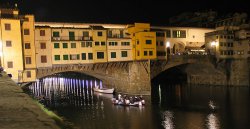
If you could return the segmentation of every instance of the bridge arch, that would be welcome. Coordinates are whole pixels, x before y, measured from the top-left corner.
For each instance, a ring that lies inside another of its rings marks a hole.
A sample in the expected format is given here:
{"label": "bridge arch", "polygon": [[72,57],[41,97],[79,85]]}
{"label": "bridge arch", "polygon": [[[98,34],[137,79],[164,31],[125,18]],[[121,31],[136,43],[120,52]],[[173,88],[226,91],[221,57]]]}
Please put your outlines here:
{"label": "bridge arch", "polygon": [[[37,79],[45,78],[53,75],[62,73],[73,72],[88,75],[86,76],[90,76],[98,79],[100,80],[102,79],[98,78],[99,77],[94,74],[89,73],[89,72],[77,70],[65,70],[63,71],[59,71],[49,72],[45,74],[43,74],[39,76],[37,76]],[[40,74],[39,71],[38,74]]]}
{"label": "bridge arch", "polygon": [[151,80],[151,81],[155,80],[155,79],[163,74],[169,70],[173,69],[177,69],[177,70],[183,67],[184,67],[189,64],[196,63],[194,62],[187,62],[183,63],[178,63],[170,65],[165,66],[162,70],[157,72],[156,74],[156,71],[153,75],[152,73]]}
{"label": "bridge arch", "polygon": [[157,76],[161,73],[165,71],[170,68],[182,65],[197,63],[201,62],[206,63],[206,62],[210,62],[210,58],[209,56],[199,55],[171,55],[173,56],[169,56],[167,62],[166,60],[162,60],[152,61],[151,64],[151,70],[150,68],[151,73],[150,74],[151,80]]}
{"label": "bridge arch", "polygon": [[185,51],[185,43],[181,42],[182,41],[178,41],[173,43],[172,53],[175,54],[179,52],[180,52],[180,53]]}

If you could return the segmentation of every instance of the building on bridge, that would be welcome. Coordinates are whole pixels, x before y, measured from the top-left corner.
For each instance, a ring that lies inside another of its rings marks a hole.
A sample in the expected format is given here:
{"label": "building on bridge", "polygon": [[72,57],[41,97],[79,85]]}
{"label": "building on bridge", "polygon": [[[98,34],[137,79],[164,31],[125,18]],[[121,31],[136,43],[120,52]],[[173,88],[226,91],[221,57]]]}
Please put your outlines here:
{"label": "building on bridge", "polygon": [[205,28],[201,28],[181,27],[165,27],[157,26],[153,26],[151,27],[153,31],[156,31],[156,37],[157,59],[166,59],[166,52],[168,52],[168,54],[182,54],[187,51],[187,49],[191,50],[193,49],[197,50],[198,49],[203,49],[202,47],[205,43],[205,39],[204,37],[205,33],[211,32],[215,30],[213,29]]}
{"label": "building on bridge", "polygon": [[35,22],[35,19],[33,15],[19,15],[18,9],[1,9],[0,12],[1,16],[0,21],[1,26],[0,31],[0,65],[4,68],[6,72],[12,74],[12,79],[18,82],[30,82],[36,80],[38,68],[39,69],[56,67],[61,65],[86,64],[95,64],[109,62],[117,62],[143,60],[166,60],[167,55],[172,54],[181,53],[185,52],[185,48],[200,48],[205,42],[205,33],[214,31],[213,29],[201,28],[179,27],[170,27],[152,26],[148,23],[122,24],[103,24],[71,23],[49,22]]}
{"label": "building on bridge", "polygon": [[218,58],[224,59],[229,58],[237,58],[237,59],[241,58],[245,58],[249,57],[250,53],[250,47],[249,49],[250,43],[249,39],[250,37],[250,25],[247,21],[247,15],[246,13],[238,14],[240,13],[236,13],[222,18],[216,22],[216,30],[212,32],[206,33],[206,39],[205,37],[206,43],[206,49],[210,54],[214,55]]}
{"label": "building on bridge", "polygon": [[19,15],[19,11],[15,8],[11,9],[1,8],[0,11],[0,63],[1,67],[3,67],[7,73],[11,73],[12,75],[13,80],[17,81],[18,82],[25,82],[34,81],[36,78],[36,63],[35,59],[34,36],[34,16],[32,15],[25,15],[23,16]]}

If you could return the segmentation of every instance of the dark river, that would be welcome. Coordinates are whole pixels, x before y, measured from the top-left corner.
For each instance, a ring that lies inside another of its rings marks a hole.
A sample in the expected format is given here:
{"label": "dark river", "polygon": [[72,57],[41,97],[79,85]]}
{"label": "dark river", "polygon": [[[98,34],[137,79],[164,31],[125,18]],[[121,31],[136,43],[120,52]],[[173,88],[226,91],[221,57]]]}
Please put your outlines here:
{"label": "dark river", "polygon": [[163,82],[152,84],[152,96],[143,96],[146,100],[146,105],[142,107],[125,107],[113,105],[111,101],[112,95],[92,93],[91,87],[98,85],[103,86],[101,81],[92,77],[76,73],[65,73],[55,75],[45,78],[39,80],[28,87],[30,92],[29,94],[37,99],[49,109],[73,124],[75,128],[86,129],[250,129],[250,92],[249,87],[239,87],[211,86],[187,85],[177,81],[174,83],[161,81]]}

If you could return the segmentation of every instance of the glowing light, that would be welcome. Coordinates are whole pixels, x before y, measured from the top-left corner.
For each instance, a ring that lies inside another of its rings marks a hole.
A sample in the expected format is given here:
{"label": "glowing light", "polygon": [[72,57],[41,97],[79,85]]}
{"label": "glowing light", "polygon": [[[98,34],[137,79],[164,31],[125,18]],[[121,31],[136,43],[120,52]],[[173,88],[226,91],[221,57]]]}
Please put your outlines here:
{"label": "glowing light", "polygon": [[212,41],[211,44],[211,46],[217,46],[218,42],[214,41]]}
{"label": "glowing light", "polygon": [[174,125],[173,120],[174,116],[173,118],[173,113],[169,111],[165,111],[163,114],[163,118],[162,125],[163,125],[165,129],[174,129]]}
{"label": "glowing light", "polygon": [[219,121],[217,117],[215,116],[217,115],[212,113],[208,115],[207,118],[207,128],[210,129],[219,129],[220,128],[219,125]]}
{"label": "glowing light", "polygon": [[167,40],[166,45],[167,48],[170,47],[170,42],[168,41]]}
{"label": "glowing light", "polygon": [[211,100],[210,99],[208,106],[209,104],[209,108],[213,110],[217,108],[216,107],[213,101]]}

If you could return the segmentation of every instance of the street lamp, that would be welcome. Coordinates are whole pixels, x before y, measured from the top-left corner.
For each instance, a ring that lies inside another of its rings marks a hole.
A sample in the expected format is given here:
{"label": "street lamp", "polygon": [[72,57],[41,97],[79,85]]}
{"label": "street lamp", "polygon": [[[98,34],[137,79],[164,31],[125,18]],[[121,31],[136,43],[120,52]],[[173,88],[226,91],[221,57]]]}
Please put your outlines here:
{"label": "street lamp", "polygon": [[216,47],[218,44],[218,42],[217,41],[213,41],[211,42],[211,46],[213,49],[213,53],[215,56],[216,52]]}
{"label": "street lamp", "polygon": [[166,43],[166,56],[167,60],[170,54],[170,42],[168,40]]}

